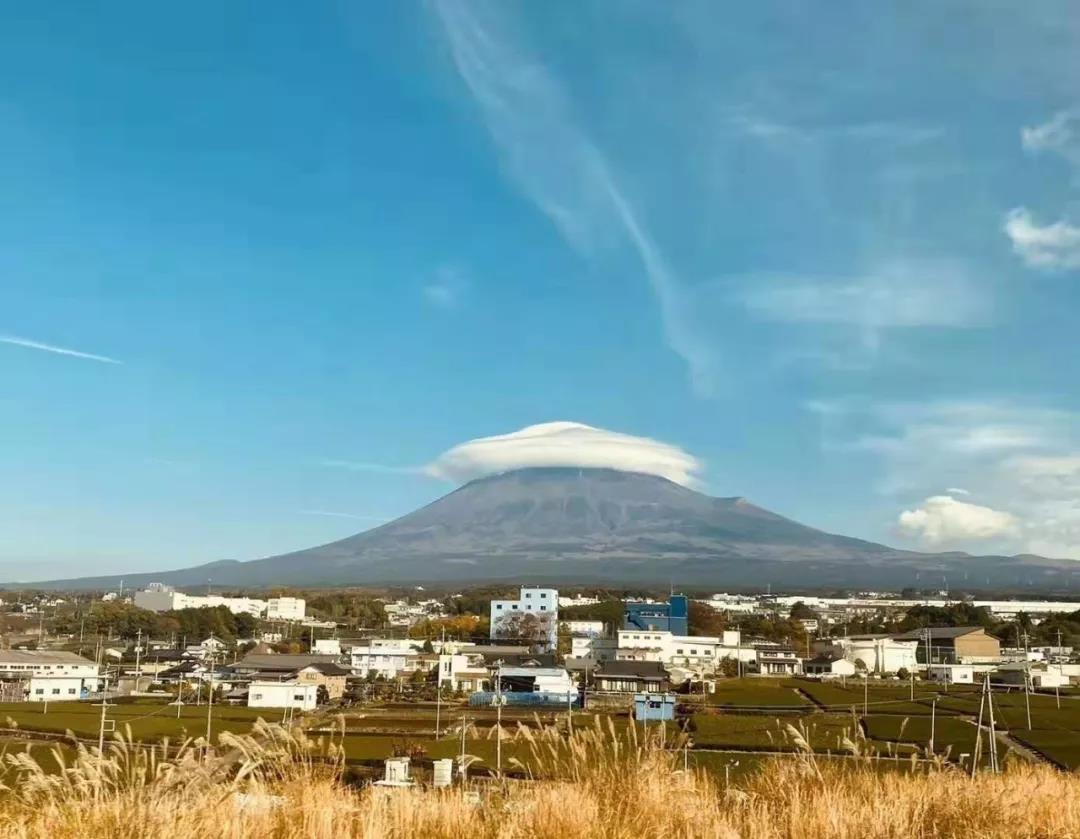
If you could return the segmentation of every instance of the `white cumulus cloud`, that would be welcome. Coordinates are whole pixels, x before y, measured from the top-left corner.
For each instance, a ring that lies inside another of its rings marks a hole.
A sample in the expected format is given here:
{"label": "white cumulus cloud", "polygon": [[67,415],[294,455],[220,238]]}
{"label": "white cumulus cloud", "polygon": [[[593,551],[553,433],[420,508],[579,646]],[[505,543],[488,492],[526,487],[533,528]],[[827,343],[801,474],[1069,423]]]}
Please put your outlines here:
{"label": "white cumulus cloud", "polygon": [[1010,513],[958,500],[948,495],[930,496],[917,508],[901,512],[898,521],[898,528],[902,534],[914,538],[928,546],[957,545],[973,542],[1012,537],[1019,533],[1018,519]]}
{"label": "white cumulus cloud", "polygon": [[485,476],[527,467],[560,467],[605,468],[656,475],[686,486],[695,485],[695,475],[703,468],[700,461],[677,446],[650,439],[597,428],[574,422],[549,422],[526,427],[511,433],[471,440],[453,447],[427,466],[426,472],[435,477],[461,483]]}
{"label": "white cumulus cloud", "polygon": [[1007,214],[1003,229],[1011,241],[1014,252],[1029,266],[1044,269],[1064,269],[1080,267],[1080,227],[1061,220],[1045,225],[1038,224],[1026,208],[1020,207],[1012,210]]}

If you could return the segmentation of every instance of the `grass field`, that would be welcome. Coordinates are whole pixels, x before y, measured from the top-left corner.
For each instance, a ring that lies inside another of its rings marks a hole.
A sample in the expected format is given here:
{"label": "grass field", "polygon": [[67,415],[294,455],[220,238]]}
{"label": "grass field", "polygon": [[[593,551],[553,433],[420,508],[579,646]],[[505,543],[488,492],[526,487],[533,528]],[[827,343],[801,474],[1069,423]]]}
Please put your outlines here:
{"label": "grass field", "polygon": [[810,702],[796,691],[787,680],[755,678],[727,679],[717,682],[716,691],[705,695],[705,702],[710,705],[735,708],[788,708],[796,710],[810,706]]}
{"label": "grass field", "polygon": [[[871,683],[866,686],[865,701],[870,713],[885,713],[911,715],[929,715],[931,711],[931,701],[937,694],[936,690],[925,685],[917,684],[914,691],[915,701],[911,700],[911,689],[908,685],[890,684],[883,685]],[[846,686],[836,682],[822,682],[807,680],[797,680],[797,686],[821,705],[831,710],[838,711],[853,707],[861,714],[864,704],[864,688],[860,681],[849,680]]]}
{"label": "grass field", "polygon": [[[107,719],[114,720],[117,731],[129,725],[135,740],[156,741],[166,738],[177,740],[205,735],[206,728],[207,706],[183,705],[178,720],[176,707],[164,704],[133,703],[111,705],[107,710]],[[44,704],[36,703],[0,704],[0,723],[3,727],[62,734],[70,730],[78,737],[91,738],[98,736],[100,726],[101,706],[86,702],[50,703],[46,712]],[[281,714],[272,710],[220,705],[214,706],[212,730],[215,736],[223,731],[242,733],[248,732],[255,720],[261,717],[272,721]]]}
{"label": "grass field", "polygon": [[797,719],[770,717],[766,715],[752,715],[699,713],[692,716],[690,728],[695,746],[703,748],[739,748],[782,751],[796,751],[797,747],[787,726],[792,725],[801,732],[805,731],[808,744],[817,751],[846,751],[842,740],[846,736],[854,739],[854,722],[848,714],[815,714]]}

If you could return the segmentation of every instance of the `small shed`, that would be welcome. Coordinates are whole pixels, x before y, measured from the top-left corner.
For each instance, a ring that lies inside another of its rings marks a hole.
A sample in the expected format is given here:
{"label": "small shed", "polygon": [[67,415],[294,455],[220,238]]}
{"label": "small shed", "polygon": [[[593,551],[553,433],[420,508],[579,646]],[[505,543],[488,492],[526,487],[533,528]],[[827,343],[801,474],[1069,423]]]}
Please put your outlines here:
{"label": "small shed", "polygon": [[655,721],[669,721],[674,720],[676,699],[675,695],[670,693],[639,693],[634,696],[634,718],[644,722]]}

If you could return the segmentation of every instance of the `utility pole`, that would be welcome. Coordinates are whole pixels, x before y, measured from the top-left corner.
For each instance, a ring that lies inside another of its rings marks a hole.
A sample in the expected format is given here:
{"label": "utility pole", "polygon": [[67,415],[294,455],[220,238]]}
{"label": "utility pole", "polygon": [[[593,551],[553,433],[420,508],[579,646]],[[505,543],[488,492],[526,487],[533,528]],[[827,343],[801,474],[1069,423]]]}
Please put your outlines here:
{"label": "utility pole", "polygon": [[864,679],[864,717],[868,716],[868,673],[864,673],[863,677]]}
{"label": "utility pole", "polygon": [[497,770],[497,776],[501,778],[501,743],[502,737],[501,722],[502,706],[503,700],[501,680],[502,664],[502,660],[500,659],[497,666],[496,685],[496,696],[495,698],[497,710],[497,742],[496,746]]}
{"label": "utility pole", "polygon": [[141,672],[140,666],[141,656],[141,640],[142,630],[140,626],[137,633],[136,647],[135,651],[136,655],[135,672],[135,691],[137,694],[139,687],[139,679]]}
{"label": "utility pole", "polygon": [[[1024,679],[1025,699],[1027,728],[1030,732],[1032,728],[1030,700],[1030,663],[1028,651],[1028,639],[1026,631],[1024,634],[1024,645],[1023,649],[1024,655]],[[1018,639],[1019,642],[1019,622],[1017,625]]]}
{"label": "utility pole", "polygon": [[[213,697],[214,658],[214,654],[211,650],[210,657],[209,682],[208,693],[208,702],[206,735],[207,749],[206,753],[208,757],[210,750],[212,717]],[[211,639],[214,637],[211,633]]]}
{"label": "utility pole", "polygon": [[1060,628],[1057,631],[1057,655],[1059,660],[1058,667],[1058,676],[1055,680],[1055,692],[1057,709],[1060,710],[1060,692],[1059,683],[1063,669],[1060,662],[1063,657],[1063,654],[1061,638],[1062,634]]}
{"label": "utility pole", "polygon": [[107,707],[108,673],[107,668],[104,676],[101,709],[102,709],[99,727],[99,740],[98,745],[99,749],[98,760],[98,783],[96,791],[97,797],[100,797],[102,780],[104,776],[104,742]]}
{"label": "utility pole", "polygon": [[998,754],[996,736],[996,730],[991,687],[989,673],[987,673],[986,678],[987,701],[990,732],[990,741],[991,769],[995,774],[999,771]]}
{"label": "utility pole", "polygon": [[[435,731],[436,740],[439,738],[441,729],[441,692],[442,672],[441,663],[437,666],[436,692],[437,696],[437,711]],[[445,648],[445,627],[441,631],[440,659]]]}
{"label": "utility pole", "polygon": [[931,722],[929,744],[928,743],[930,754],[932,755],[934,751],[934,742],[936,722],[936,709],[937,697],[935,696],[932,702]]}
{"label": "utility pole", "polygon": [[459,762],[459,771],[464,785],[467,778],[467,770],[465,762],[466,744],[467,718],[463,713],[462,717],[461,734],[461,748]]}

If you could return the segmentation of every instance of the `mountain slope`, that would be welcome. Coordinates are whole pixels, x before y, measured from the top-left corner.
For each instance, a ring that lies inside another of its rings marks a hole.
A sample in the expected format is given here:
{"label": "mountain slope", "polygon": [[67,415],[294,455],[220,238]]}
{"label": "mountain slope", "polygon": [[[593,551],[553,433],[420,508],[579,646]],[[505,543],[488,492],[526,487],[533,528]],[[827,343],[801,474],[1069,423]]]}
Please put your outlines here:
{"label": "mountain slope", "polygon": [[[720,586],[776,585],[869,586],[937,585],[945,575],[953,585],[1080,587],[1080,564],[1035,558],[973,557],[963,554],[922,554],[819,531],[760,508],[740,498],[713,498],[656,476],[602,469],[534,468],[478,479],[418,510],[375,529],[322,546],[250,562],[220,562],[179,571],[125,576],[128,586],[156,580],[179,585],[245,585],[479,581],[500,579],[660,583]],[[114,577],[54,582],[53,587],[98,586],[113,582]]]}

